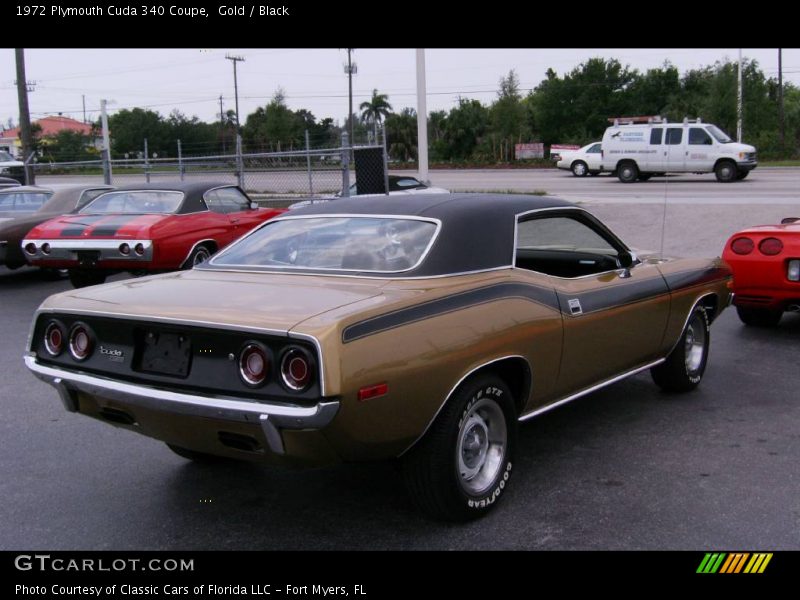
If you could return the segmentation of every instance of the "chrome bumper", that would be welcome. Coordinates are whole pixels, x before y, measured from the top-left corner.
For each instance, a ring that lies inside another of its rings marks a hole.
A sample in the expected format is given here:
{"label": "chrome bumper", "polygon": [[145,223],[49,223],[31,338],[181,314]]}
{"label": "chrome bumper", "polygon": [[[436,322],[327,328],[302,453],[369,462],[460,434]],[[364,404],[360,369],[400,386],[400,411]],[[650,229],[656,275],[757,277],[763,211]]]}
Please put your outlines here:
{"label": "chrome bumper", "polygon": [[[127,239],[99,240],[58,239],[24,239],[21,244],[25,257],[30,260],[39,260],[78,261],[78,252],[87,251],[95,251],[99,253],[99,260],[104,262],[108,260],[138,262],[151,261],[153,257],[153,240]],[[130,248],[130,253],[126,256],[119,251],[119,246],[126,242]],[[137,255],[133,249],[138,244],[142,244],[144,251],[142,255]],[[32,242],[36,248],[34,253],[30,253],[25,247]],[[49,244],[50,248],[48,253],[43,252],[41,247],[45,244]]]}
{"label": "chrome bumper", "polygon": [[310,407],[289,406],[265,402],[255,402],[175,392],[158,388],[121,382],[94,375],[73,372],[44,365],[37,361],[35,356],[27,355],[23,358],[26,365],[37,378],[55,387],[66,409],[71,412],[78,412],[78,392],[98,396],[119,402],[120,404],[225,421],[256,423],[260,425],[271,451],[280,455],[286,454],[280,429],[320,429],[331,423],[339,408],[339,401],[322,402]]}

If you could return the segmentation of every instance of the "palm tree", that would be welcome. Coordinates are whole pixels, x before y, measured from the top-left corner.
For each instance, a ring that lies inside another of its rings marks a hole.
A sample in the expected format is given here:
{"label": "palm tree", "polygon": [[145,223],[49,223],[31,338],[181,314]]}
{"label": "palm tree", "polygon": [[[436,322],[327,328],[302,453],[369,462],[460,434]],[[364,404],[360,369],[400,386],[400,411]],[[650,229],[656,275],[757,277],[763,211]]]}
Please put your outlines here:
{"label": "palm tree", "polygon": [[384,117],[388,116],[392,112],[392,107],[388,102],[388,96],[385,94],[378,94],[377,89],[373,89],[372,97],[370,101],[365,101],[360,104],[361,114],[362,121],[367,125],[372,124],[376,143],[377,141],[377,132],[378,126]]}

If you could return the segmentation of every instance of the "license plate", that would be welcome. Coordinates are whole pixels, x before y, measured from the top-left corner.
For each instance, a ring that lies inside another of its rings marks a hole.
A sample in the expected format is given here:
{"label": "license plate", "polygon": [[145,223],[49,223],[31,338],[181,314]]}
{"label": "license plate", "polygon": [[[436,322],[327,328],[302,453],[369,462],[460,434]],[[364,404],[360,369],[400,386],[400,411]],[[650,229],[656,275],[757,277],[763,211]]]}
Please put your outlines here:
{"label": "license plate", "polygon": [[143,343],[139,369],[143,371],[161,374],[184,377],[188,376],[191,359],[191,342],[188,336],[181,334],[157,332],[150,331],[145,333]]}
{"label": "license plate", "polygon": [[77,251],[77,257],[80,267],[92,267],[96,266],[100,258],[100,251]]}

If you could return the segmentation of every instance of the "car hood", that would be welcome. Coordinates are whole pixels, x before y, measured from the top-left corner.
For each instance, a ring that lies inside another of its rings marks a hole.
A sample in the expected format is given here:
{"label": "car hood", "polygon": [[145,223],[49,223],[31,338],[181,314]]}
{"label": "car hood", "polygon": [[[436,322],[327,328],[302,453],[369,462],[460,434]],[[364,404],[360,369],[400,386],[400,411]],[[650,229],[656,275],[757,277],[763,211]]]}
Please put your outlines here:
{"label": "car hood", "polygon": [[43,303],[42,309],[70,312],[83,312],[129,316],[137,319],[177,321],[211,324],[242,329],[263,329],[287,332],[299,323],[328,311],[381,296],[386,280],[325,277],[289,274],[251,273],[194,269],[77,289],[52,296]]}
{"label": "car hood", "polygon": [[79,214],[57,217],[49,220],[32,229],[27,237],[34,239],[73,238],[81,239],[90,238],[145,239],[149,237],[150,228],[156,224],[171,216],[162,214],[112,214],[106,215]]}

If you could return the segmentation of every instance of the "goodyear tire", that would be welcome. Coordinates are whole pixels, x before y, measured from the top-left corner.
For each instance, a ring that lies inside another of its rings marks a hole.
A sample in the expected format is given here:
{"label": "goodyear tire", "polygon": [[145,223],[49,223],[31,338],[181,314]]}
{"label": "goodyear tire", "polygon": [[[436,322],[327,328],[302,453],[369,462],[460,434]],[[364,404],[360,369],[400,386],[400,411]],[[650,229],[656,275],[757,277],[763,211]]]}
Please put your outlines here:
{"label": "goodyear tire", "polygon": [[656,384],[667,392],[686,392],[692,390],[700,383],[706,367],[710,345],[710,329],[708,316],[705,308],[697,305],[692,311],[682,335],[676,346],[669,355],[665,362],[651,369],[651,374]]}
{"label": "goodyear tire", "polygon": [[745,325],[757,327],[774,327],[778,324],[782,317],[782,311],[763,308],[756,308],[737,306],[736,308],[738,317]]}
{"label": "goodyear tire", "polygon": [[638,166],[634,163],[629,161],[620,164],[617,170],[617,176],[620,181],[624,183],[632,183],[638,180],[639,174]]}
{"label": "goodyear tire", "polygon": [[735,163],[729,160],[723,160],[718,163],[715,168],[715,174],[718,181],[724,183],[728,183],[737,180],[738,171]]}
{"label": "goodyear tire", "polygon": [[421,510],[434,518],[453,521],[466,521],[483,516],[493,508],[507,487],[511,473],[517,433],[517,417],[509,388],[500,378],[484,374],[468,380],[458,389],[439,414],[422,440],[404,457],[403,466],[404,479],[413,502]]}
{"label": "goodyear tire", "polygon": [[577,177],[585,177],[589,173],[588,166],[585,162],[581,161],[576,161],[572,164],[571,168],[573,175]]}
{"label": "goodyear tire", "polygon": [[81,288],[104,283],[107,276],[105,272],[85,269],[69,269],[68,275],[71,283],[74,288]]}

